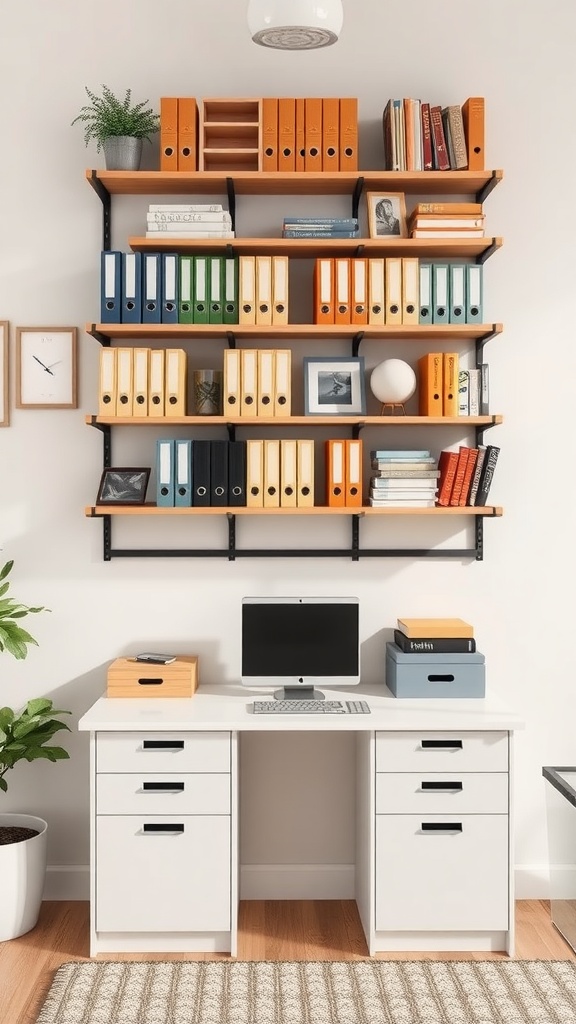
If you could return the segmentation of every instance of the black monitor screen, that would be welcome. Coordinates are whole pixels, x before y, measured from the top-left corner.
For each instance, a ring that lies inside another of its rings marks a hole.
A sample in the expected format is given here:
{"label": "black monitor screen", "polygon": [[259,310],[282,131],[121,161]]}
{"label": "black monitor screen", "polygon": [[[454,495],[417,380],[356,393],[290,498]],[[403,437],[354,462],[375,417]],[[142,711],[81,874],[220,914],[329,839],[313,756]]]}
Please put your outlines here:
{"label": "black monitor screen", "polygon": [[334,677],[334,681],[357,675],[359,668],[359,619],[357,602],[310,603],[297,601],[287,603],[242,603],[242,676],[261,677]]}

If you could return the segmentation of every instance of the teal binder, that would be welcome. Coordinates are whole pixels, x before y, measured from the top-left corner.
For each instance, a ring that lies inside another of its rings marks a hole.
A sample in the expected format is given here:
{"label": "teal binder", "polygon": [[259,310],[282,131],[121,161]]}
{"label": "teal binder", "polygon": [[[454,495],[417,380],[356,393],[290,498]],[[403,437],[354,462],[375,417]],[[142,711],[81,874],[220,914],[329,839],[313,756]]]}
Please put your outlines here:
{"label": "teal binder", "polygon": [[194,265],[193,256],[181,255],[179,258],[179,293],[178,316],[178,323],[193,324]]}
{"label": "teal binder", "polygon": [[174,498],[174,480],[175,476],[174,467],[174,440],[158,440],[157,442],[157,456],[156,460],[157,474],[157,505],[164,507],[173,507],[175,503]]}
{"label": "teal binder", "polygon": [[483,266],[479,264],[469,264],[466,268],[466,323],[483,323]]}
{"label": "teal binder", "polygon": [[199,324],[205,324],[209,323],[209,295],[208,291],[209,285],[209,257],[202,255],[193,256],[194,262],[194,281],[193,304],[193,322]]}
{"label": "teal binder", "polygon": [[439,264],[433,263],[433,318],[432,322],[435,324],[449,324],[449,268],[447,264]]}
{"label": "teal binder", "polygon": [[429,263],[419,263],[419,324],[431,324],[433,312],[432,298],[433,294],[432,287],[433,283],[432,278],[433,265]]}
{"label": "teal binder", "polygon": [[192,440],[175,440],[174,445],[174,465],[175,469],[174,492],[174,505],[177,507],[190,507],[192,504]]}
{"label": "teal binder", "polygon": [[449,281],[450,311],[449,316],[451,324],[461,324],[465,323],[466,308],[466,265],[459,263],[450,264],[449,273]]}
{"label": "teal binder", "polygon": [[237,324],[239,319],[238,314],[238,257],[224,257],[222,261],[223,265],[223,323],[233,324]]}
{"label": "teal binder", "polygon": [[223,323],[223,305],[222,256],[208,256],[209,320],[210,323]]}

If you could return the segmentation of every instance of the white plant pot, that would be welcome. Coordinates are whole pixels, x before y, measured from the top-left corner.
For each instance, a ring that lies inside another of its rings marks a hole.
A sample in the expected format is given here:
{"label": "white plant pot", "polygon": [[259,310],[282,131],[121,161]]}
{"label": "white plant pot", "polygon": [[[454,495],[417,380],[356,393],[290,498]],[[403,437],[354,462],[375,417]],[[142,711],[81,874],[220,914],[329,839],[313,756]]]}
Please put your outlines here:
{"label": "white plant pot", "polygon": [[36,829],[39,834],[21,842],[0,846],[0,941],[15,938],[31,930],[37,923],[41,905],[45,879],[46,857],[47,823],[41,818],[26,814],[2,813],[0,817],[0,826],[12,826]]}

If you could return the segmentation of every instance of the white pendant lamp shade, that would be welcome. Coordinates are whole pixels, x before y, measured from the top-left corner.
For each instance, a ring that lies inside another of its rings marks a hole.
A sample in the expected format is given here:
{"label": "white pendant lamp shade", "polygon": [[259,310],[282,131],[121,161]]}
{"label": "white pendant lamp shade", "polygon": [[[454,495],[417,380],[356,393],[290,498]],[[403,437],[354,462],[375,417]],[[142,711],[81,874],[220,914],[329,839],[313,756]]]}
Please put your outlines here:
{"label": "white pendant lamp shade", "polygon": [[342,0],[249,0],[248,11],[248,25],[254,42],[272,48],[294,50],[318,48],[331,45],[337,41],[343,22],[343,13]]}

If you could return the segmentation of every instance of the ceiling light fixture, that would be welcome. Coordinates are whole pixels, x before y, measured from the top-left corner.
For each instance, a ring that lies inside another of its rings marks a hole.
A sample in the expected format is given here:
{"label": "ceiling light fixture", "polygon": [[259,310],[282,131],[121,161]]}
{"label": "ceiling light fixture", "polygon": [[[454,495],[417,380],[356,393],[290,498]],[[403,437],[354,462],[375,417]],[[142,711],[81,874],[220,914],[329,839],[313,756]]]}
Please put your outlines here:
{"label": "ceiling light fixture", "polygon": [[337,42],[343,23],[343,11],[342,0],[249,0],[248,9],[248,25],[254,42],[260,45],[273,48],[293,50],[312,49],[328,46]]}

